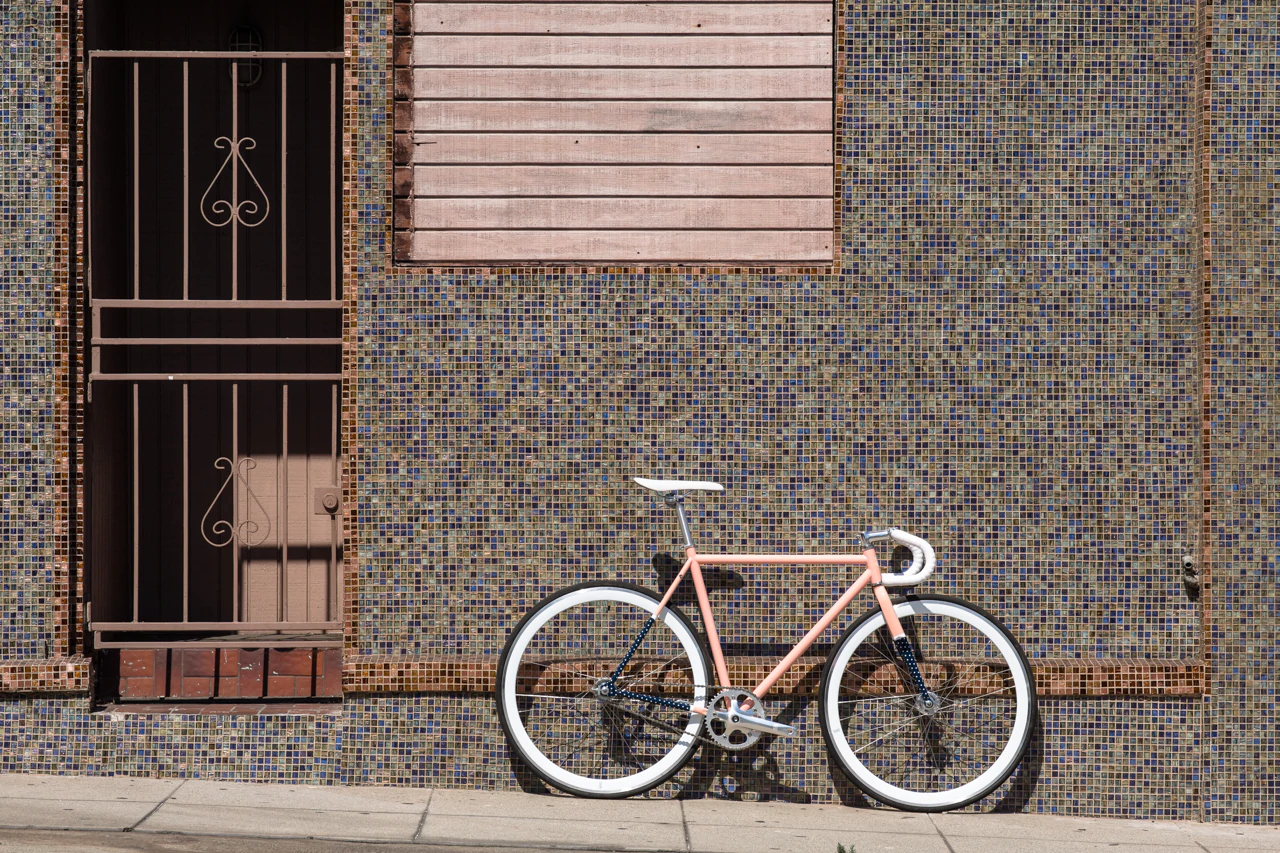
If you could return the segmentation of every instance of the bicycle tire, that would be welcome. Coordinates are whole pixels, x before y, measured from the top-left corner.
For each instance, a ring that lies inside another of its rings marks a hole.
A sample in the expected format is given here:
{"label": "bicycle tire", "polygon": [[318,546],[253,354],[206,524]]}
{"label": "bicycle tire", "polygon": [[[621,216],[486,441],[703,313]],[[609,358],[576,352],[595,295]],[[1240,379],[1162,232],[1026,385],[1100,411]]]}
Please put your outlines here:
{"label": "bicycle tire", "polygon": [[[1023,649],[1001,621],[979,607],[946,595],[910,595],[894,602],[895,610],[913,644],[927,686],[942,698],[942,710],[926,714],[915,701],[917,692],[908,669],[896,656],[879,608],[869,612],[847,629],[829,655],[820,685],[820,720],[822,733],[835,764],[864,793],[883,803],[907,811],[940,812],[963,807],[984,798],[1005,782],[1019,765],[1029,745],[1036,715],[1036,687]],[[961,763],[980,768],[971,778],[959,771]],[[991,721],[991,733],[977,732],[977,724]],[[900,745],[880,746],[890,736]],[[1012,711],[1012,721],[1005,730],[1003,722]],[[984,757],[997,750],[990,762]]]}
{"label": "bicycle tire", "polygon": [[[500,724],[509,745],[529,769],[549,785],[567,793],[590,798],[622,798],[642,793],[666,782],[692,759],[705,718],[696,712],[629,698],[603,698],[592,689],[629,660],[617,683],[632,693],[705,707],[709,682],[708,660],[702,639],[679,609],[668,604],[632,656],[627,652],[648,618],[657,611],[660,597],[630,582],[595,582],[580,583],[554,592],[532,608],[510,634],[499,661],[495,697]],[[574,723],[601,729],[599,741],[567,731]],[[567,737],[571,750],[548,749]],[[595,776],[583,771],[597,761]]]}

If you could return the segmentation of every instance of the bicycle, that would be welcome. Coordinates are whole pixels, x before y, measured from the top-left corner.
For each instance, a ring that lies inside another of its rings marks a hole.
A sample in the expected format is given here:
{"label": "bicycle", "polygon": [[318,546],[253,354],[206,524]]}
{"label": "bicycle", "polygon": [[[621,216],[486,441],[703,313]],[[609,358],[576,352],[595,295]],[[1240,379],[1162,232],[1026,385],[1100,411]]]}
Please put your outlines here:
{"label": "bicycle", "polygon": [[[700,743],[731,750],[746,750],[765,736],[793,736],[794,726],[769,718],[766,694],[868,585],[878,605],[845,629],[828,656],[819,686],[819,727],[836,766],[869,797],[907,811],[943,811],[969,805],[994,791],[1015,771],[1030,742],[1037,695],[1024,652],[1005,626],[979,607],[949,596],[909,594],[894,601],[887,588],[916,586],[935,571],[936,555],[927,540],[894,528],[858,535],[861,553],[842,555],[698,554],[683,503],[688,492],[723,492],[719,483],[633,479],[677,512],[686,558],[663,596],[622,581],[591,581],[567,587],[544,598],[514,628],[500,657],[495,692],[499,719],[509,743],[532,771],[554,788],[583,797],[620,798],[642,793],[663,783],[685,766]],[[708,595],[702,565],[865,565],[865,570],[780,662],[751,691],[732,685]],[[671,599],[686,575],[693,578],[706,642]],[[874,546],[883,542],[907,547],[912,561],[899,572],[881,571]],[[711,683],[708,650],[718,683]]]}

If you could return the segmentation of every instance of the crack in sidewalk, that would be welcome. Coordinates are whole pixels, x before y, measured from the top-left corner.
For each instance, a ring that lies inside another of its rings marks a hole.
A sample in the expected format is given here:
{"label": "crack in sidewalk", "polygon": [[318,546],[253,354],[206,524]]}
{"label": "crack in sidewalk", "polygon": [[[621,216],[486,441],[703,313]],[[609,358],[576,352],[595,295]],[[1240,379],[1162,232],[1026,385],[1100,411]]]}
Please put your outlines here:
{"label": "crack in sidewalk", "polygon": [[420,839],[427,819],[434,796],[434,789],[429,789],[427,801],[423,813],[416,830],[411,838],[411,843],[420,843]]}
{"label": "crack in sidewalk", "polygon": [[925,814],[930,823],[943,841],[949,853],[957,853],[941,829],[936,823],[932,814]]}
{"label": "crack in sidewalk", "polygon": [[179,781],[179,784],[171,791],[145,815],[134,824],[121,830],[123,832],[134,832],[146,821],[151,817],[180,790],[181,790],[188,780],[184,779]]}

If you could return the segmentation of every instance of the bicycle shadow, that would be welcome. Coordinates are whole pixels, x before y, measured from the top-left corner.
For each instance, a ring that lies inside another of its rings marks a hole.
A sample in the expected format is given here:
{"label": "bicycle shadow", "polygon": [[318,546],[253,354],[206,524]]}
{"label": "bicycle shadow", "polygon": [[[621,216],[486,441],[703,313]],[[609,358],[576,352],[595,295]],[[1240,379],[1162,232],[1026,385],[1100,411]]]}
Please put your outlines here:
{"label": "bicycle shadow", "polygon": [[[738,751],[722,750],[704,744],[694,759],[694,773],[675,796],[684,800],[709,797],[732,800],[775,801],[809,804],[815,802],[814,793],[783,783],[779,761],[769,750],[777,741],[767,736],[750,748]],[[812,668],[794,687],[794,695],[788,695],[785,703],[771,718],[788,725],[797,725],[816,696],[820,675],[819,668]],[[756,654],[766,650],[755,644],[740,649],[728,643],[725,647],[726,654],[739,653],[747,649]]]}
{"label": "bicycle shadow", "polygon": [[1020,812],[1026,810],[1039,779],[1044,759],[1044,740],[1043,723],[1038,706],[1033,717],[1030,743],[1021,763],[1011,779],[1004,785],[1005,793],[990,811],[996,813]]}
{"label": "bicycle shadow", "polygon": [[[810,804],[815,802],[815,793],[783,783],[778,759],[768,750],[776,741],[766,738],[747,750],[733,752],[702,745],[691,761],[693,772],[683,784],[676,782],[672,795],[679,799],[711,798],[732,800],[775,801]],[[996,800],[986,799],[966,810],[991,813],[1011,813],[1024,811],[1030,802],[1041,774],[1044,757],[1043,723],[1038,709],[1033,722],[1031,742],[1021,763]],[[824,748],[828,774],[837,798],[842,805],[855,808],[889,809],[854,786]],[[550,795],[558,793],[541,781],[514,751],[508,750],[508,759],[517,784],[524,793]],[[774,718],[792,726],[804,715],[814,696],[813,692],[790,697]],[[797,686],[797,692],[813,691],[818,676],[810,675]]]}
{"label": "bicycle shadow", "polygon": [[[963,810],[984,813],[1014,813],[1024,811],[1030,800],[1040,777],[1044,758],[1043,725],[1038,708],[1032,723],[1031,740],[1021,762],[1011,778],[994,794]],[[852,783],[836,763],[829,753],[827,759],[829,771],[838,797],[842,804],[853,807],[890,809],[870,798]]]}
{"label": "bicycle shadow", "polygon": [[[745,588],[746,584],[744,576],[736,571],[718,566],[702,566],[702,574],[708,592],[735,591]],[[659,553],[652,558],[651,563],[655,573],[658,591],[665,592],[674,581],[684,563],[667,553]],[[697,602],[695,585],[686,577],[672,597],[672,601],[677,604],[688,604]]]}

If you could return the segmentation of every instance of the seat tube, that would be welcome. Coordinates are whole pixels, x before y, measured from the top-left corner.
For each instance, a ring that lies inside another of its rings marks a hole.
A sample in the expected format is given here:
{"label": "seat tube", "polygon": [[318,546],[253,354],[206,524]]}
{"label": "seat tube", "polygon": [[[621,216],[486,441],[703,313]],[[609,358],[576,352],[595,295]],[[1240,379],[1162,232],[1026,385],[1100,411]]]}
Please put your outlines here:
{"label": "seat tube", "polygon": [[673,503],[676,511],[684,541],[685,548],[687,549],[695,547],[691,535],[686,514],[681,497],[677,496]]}

